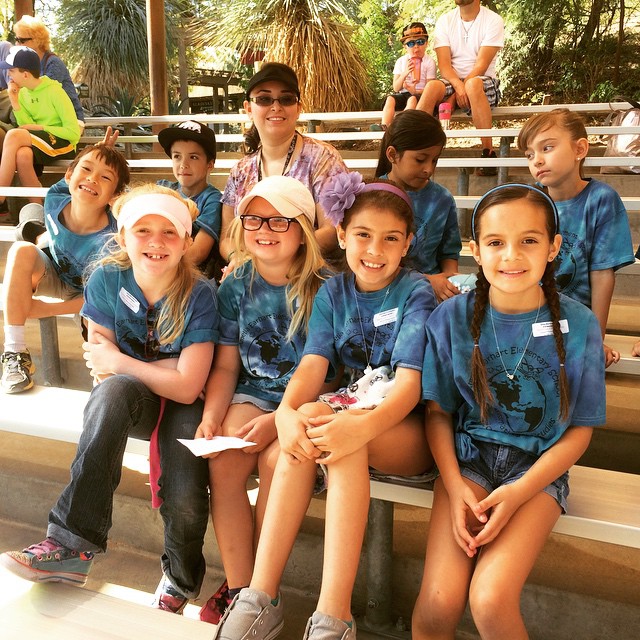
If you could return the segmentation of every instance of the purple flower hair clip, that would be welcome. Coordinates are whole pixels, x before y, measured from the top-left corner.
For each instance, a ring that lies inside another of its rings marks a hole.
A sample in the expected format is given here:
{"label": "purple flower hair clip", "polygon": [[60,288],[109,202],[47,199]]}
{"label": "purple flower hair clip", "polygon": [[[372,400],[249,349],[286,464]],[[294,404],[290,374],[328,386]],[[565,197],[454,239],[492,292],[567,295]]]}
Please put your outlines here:
{"label": "purple flower hair clip", "polygon": [[326,218],[336,227],[343,221],[345,210],[349,209],[353,204],[357,195],[362,192],[365,186],[361,174],[357,172],[345,172],[335,175],[330,183],[326,185],[320,197],[320,204],[324,210]]}

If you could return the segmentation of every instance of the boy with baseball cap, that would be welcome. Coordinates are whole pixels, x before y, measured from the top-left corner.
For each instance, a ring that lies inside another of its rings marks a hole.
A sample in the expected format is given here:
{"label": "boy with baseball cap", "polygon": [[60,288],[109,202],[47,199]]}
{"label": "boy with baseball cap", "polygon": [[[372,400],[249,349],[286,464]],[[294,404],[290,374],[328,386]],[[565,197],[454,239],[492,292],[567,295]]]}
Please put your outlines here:
{"label": "boy with baseball cap", "polygon": [[[10,186],[16,169],[23,187],[41,187],[34,165],[48,164],[53,160],[74,158],[77,143],[81,134],[73,104],[60,83],[45,76],[40,77],[40,58],[34,50],[23,46],[12,46],[5,60],[0,63],[0,69],[7,69],[9,78],[8,91],[18,127],[7,132],[5,137],[0,165],[0,186]],[[40,198],[29,198],[33,201],[41,202]],[[5,200],[5,196],[0,196],[0,203]]]}
{"label": "boy with baseball cap", "polygon": [[218,256],[217,245],[219,241],[221,222],[221,192],[208,182],[210,173],[213,169],[216,156],[216,139],[213,130],[200,122],[189,120],[160,131],[158,139],[165,152],[172,159],[173,171],[176,182],[161,179],[158,184],[175,190],[183,197],[191,199],[197,205],[199,213],[193,224],[193,233],[194,241],[188,252],[194,263],[210,277],[214,274],[214,265]]}

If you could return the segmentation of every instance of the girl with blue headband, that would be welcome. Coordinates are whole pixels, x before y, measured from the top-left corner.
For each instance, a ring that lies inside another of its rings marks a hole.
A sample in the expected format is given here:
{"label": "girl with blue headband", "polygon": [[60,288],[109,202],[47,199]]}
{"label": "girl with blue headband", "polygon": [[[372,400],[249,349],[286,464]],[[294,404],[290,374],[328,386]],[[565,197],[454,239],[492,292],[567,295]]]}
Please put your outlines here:
{"label": "girl with blue headband", "polygon": [[520,593],[539,553],[558,518],[567,509],[568,470],[586,450],[594,427],[605,424],[604,356],[598,320],[584,305],[556,292],[553,264],[563,238],[558,234],[558,214],[553,201],[539,189],[526,185],[502,185],[486,193],[473,212],[471,250],[479,266],[476,291],[444,301],[427,321],[427,345],[422,375],[423,397],[427,401],[426,434],[440,473],[435,486],[422,587],[413,613],[412,638],[453,638],[467,601],[481,637],[528,638],[520,610]]}

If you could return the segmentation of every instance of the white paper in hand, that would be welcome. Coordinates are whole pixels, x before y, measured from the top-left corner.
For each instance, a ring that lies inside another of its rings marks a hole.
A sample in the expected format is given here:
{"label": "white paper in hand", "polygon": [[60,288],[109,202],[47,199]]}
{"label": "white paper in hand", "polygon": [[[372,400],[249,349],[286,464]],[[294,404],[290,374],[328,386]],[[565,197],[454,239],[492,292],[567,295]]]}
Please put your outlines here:
{"label": "white paper in hand", "polygon": [[212,439],[201,438],[193,439],[178,439],[178,441],[188,448],[195,456],[201,456],[213,453],[218,453],[230,449],[241,449],[250,446],[256,446],[255,442],[249,442],[237,437],[214,436]]}

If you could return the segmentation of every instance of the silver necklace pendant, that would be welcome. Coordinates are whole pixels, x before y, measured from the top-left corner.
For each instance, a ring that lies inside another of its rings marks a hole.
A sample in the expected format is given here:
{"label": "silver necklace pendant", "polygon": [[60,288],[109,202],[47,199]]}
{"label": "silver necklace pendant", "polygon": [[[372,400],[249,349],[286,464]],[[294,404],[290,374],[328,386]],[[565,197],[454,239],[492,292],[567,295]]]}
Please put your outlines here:
{"label": "silver necklace pendant", "polygon": [[515,376],[515,372],[514,374],[511,374],[507,372],[505,372],[507,377],[509,380],[513,380]]}

